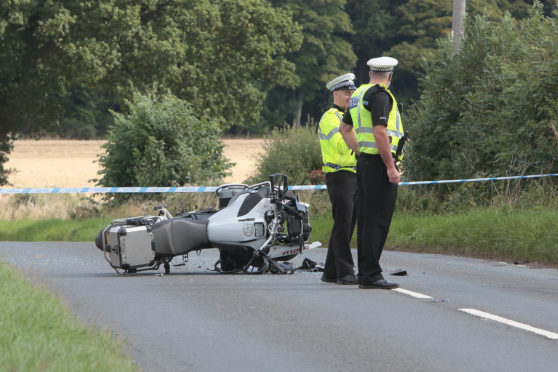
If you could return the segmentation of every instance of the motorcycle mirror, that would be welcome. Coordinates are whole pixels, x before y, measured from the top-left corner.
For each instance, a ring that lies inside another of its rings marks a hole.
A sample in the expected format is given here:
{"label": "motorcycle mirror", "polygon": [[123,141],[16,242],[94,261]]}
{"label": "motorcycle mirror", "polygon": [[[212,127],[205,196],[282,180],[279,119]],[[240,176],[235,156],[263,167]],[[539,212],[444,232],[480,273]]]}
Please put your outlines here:
{"label": "motorcycle mirror", "polygon": [[275,182],[274,182],[277,178],[279,182],[277,182],[279,189],[283,195],[287,190],[288,192],[288,177],[284,174],[280,173],[276,173],[271,175],[270,174],[269,178],[271,185],[272,191],[274,188]]}

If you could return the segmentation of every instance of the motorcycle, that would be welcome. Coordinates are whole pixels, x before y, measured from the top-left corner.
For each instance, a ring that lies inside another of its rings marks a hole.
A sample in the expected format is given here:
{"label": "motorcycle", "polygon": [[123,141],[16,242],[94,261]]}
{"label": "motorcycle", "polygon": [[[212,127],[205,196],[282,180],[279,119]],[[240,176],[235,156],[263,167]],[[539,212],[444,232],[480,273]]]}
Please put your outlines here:
{"label": "motorcycle", "polygon": [[283,263],[292,259],[311,247],[307,243],[312,229],[309,221],[308,204],[299,201],[297,196],[289,191],[287,175],[280,174],[272,174],[267,181],[250,186],[242,184],[227,184],[219,186],[216,191],[219,198],[219,209],[208,209],[183,213],[173,217],[163,204],[154,208],[159,211],[158,215],[148,215],[115,220],[99,232],[95,240],[97,248],[103,251],[105,259],[114,270],[121,275],[148,270],[158,270],[162,264],[166,274],[170,274],[170,260],[181,255],[185,263],[189,252],[213,248],[219,249],[220,258],[215,264],[215,271],[230,273],[290,273],[288,266]]}

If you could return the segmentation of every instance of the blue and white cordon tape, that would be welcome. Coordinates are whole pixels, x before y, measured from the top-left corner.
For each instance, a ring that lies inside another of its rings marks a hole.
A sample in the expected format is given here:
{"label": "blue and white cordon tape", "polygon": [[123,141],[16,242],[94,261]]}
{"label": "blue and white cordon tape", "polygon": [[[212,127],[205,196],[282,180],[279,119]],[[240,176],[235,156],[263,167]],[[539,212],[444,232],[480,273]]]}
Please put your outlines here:
{"label": "blue and white cordon tape", "polygon": [[[192,193],[215,192],[218,187],[198,186],[200,187],[92,187],[70,188],[0,188],[0,194],[55,194],[78,193]],[[551,173],[551,174],[499,177],[468,179],[445,180],[435,181],[420,181],[402,182],[398,184],[401,186],[439,184],[477,182],[495,181],[521,179],[540,178],[558,176],[558,173]],[[327,185],[297,185],[293,186],[289,186],[289,190],[323,190],[327,189]]]}

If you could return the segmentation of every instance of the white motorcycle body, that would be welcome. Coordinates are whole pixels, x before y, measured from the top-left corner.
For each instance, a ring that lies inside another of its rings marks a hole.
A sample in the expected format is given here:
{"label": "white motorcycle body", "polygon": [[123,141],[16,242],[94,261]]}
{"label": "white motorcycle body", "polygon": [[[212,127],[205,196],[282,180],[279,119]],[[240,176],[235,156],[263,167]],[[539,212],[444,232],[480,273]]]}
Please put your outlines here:
{"label": "white motorcycle body", "polygon": [[271,203],[269,198],[263,198],[247,213],[239,216],[239,211],[247,199],[254,194],[246,193],[240,195],[229,203],[227,208],[221,210],[210,217],[207,229],[208,239],[214,246],[223,245],[237,244],[241,243],[254,249],[258,249],[267,239],[266,229],[265,212],[272,209]]}
{"label": "white motorcycle body", "polygon": [[[251,186],[243,185],[222,185],[217,190],[220,200],[220,210],[209,210],[185,213],[173,218],[164,207],[157,207],[160,211],[159,216],[145,216],[116,220],[98,234],[95,245],[104,252],[107,261],[119,274],[158,269],[162,263],[167,274],[170,270],[169,262],[176,256],[184,256],[193,251],[212,248],[219,249],[221,258],[216,264],[216,270],[230,272],[283,272],[282,267],[276,261],[290,260],[307,248],[307,242],[311,231],[307,204],[299,202],[296,196],[288,192],[287,179],[285,175],[272,175],[269,182],[265,182]],[[273,180],[279,176],[282,182],[282,186],[275,186]]]}

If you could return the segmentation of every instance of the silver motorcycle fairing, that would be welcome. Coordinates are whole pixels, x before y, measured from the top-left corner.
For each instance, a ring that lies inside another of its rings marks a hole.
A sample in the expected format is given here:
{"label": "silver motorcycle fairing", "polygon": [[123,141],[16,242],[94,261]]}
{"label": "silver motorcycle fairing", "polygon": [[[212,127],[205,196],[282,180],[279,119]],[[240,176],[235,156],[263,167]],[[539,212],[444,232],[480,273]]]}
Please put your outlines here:
{"label": "silver motorcycle fairing", "polygon": [[216,247],[222,246],[241,245],[255,249],[259,249],[265,242],[268,236],[267,225],[265,218],[265,213],[272,208],[269,198],[265,197],[264,190],[260,192],[256,191],[245,192],[238,195],[229,202],[228,206],[209,217],[209,223],[207,227],[207,232],[208,240]]}

